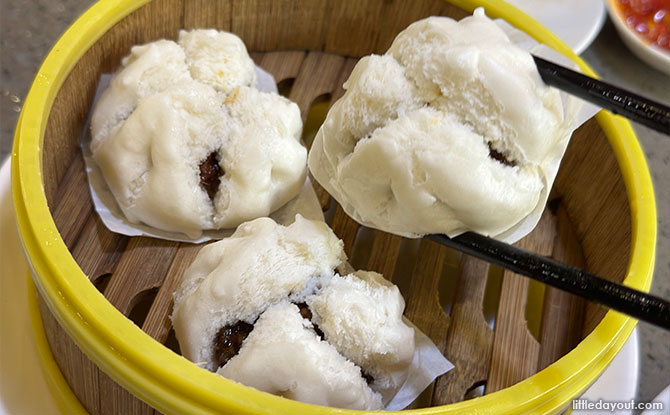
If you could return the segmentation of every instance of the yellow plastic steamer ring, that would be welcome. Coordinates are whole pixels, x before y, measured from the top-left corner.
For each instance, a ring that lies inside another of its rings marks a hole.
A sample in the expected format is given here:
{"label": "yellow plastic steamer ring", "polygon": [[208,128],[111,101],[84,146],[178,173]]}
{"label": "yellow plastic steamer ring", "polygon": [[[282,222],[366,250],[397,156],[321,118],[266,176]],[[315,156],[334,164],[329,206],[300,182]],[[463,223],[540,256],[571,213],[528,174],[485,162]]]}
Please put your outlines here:
{"label": "yellow plastic steamer ring", "polygon": [[[90,282],[74,260],[60,236],[48,208],[42,181],[42,144],[50,110],[57,92],[77,61],[105,32],[131,12],[145,4],[149,0],[104,0],[95,4],[70,27],[52,49],[40,69],[26,99],[16,132],[12,157],[12,190],[19,231],[38,290],[53,314],[83,352],[97,365],[119,384],[163,413],[196,414],[234,413],[239,414],[264,413],[318,414],[365,413],[311,405],[278,397],[246,387],[199,368],[154,340],[114,308]],[[573,350],[545,369],[513,386],[485,396],[445,406],[405,411],[420,414],[459,414],[468,413],[489,414],[552,413],[559,411],[594,382],[625,343],[636,324],[636,320],[610,310],[595,329]],[[596,117],[607,136],[619,163],[629,200],[632,230],[630,260],[624,284],[647,291],[652,279],[656,236],[656,212],[652,183],[642,151],[628,122],[602,110]],[[595,76],[589,67],[551,32],[509,4],[491,0],[470,1],[456,0],[450,2],[470,12],[482,5],[490,17],[503,19],[575,61],[585,73]]]}
{"label": "yellow plastic steamer ring", "polygon": [[86,415],[88,413],[71,389],[69,385],[60,370],[57,363],[54,358],[47,339],[40,313],[36,289],[33,281],[28,274],[27,282],[28,310],[37,350],[38,357],[47,386],[51,394],[55,400],[60,413],[70,415]]}

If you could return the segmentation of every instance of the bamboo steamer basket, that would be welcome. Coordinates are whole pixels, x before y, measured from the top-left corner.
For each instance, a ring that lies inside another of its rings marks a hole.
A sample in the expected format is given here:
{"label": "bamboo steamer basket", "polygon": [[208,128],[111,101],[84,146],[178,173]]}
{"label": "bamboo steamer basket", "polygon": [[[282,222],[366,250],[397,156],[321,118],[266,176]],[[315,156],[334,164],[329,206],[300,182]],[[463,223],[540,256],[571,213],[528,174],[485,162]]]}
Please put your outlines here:
{"label": "bamboo steamer basket", "polygon": [[[490,17],[500,17],[575,60],[586,74],[595,74],[550,32],[508,4],[492,1],[390,0],[240,1],[174,0],[97,2],[71,26],[51,51],[37,75],[26,101],[17,127],[12,159],[12,187],[18,227],[38,294],[36,298],[46,338],[59,371],[54,377],[66,381],[72,394],[68,409],[83,408],[92,414],[283,413],[327,414],[352,412],[310,405],[266,394],[205,371],[180,356],[169,321],[172,295],[180,276],[200,247],[150,238],[117,236],[105,229],[92,208],[79,147],[82,130],[100,74],[115,70],[132,45],[163,38],[175,38],[180,28],[213,27],[231,31],[242,37],[256,63],[273,73],[282,91],[299,105],[305,122],[305,141],[308,145],[329,104],[343,94],[341,87],[360,55],[384,52],[396,34],[412,22],[430,15],[465,16],[481,5]],[[329,223],[343,242],[354,266],[379,271],[399,285],[407,302],[406,315],[434,341],[456,368],[436,380],[409,412],[425,414],[462,414],[560,413],[599,376],[623,345],[636,324],[633,319],[497,268],[426,240],[410,240],[357,226],[318,185],[316,189]],[[655,200],[644,156],[628,122],[603,111],[575,132],[563,161],[546,210],[537,229],[518,245],[642,290],[648,290],[652,278],[656,231]]]}

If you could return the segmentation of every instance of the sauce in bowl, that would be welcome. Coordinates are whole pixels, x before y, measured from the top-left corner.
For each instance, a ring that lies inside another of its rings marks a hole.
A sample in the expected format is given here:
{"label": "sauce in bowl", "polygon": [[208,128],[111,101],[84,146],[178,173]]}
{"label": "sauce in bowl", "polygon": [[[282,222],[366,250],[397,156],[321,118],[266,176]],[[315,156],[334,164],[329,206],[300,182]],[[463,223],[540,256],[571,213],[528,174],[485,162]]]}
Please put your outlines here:
{"label": "sauce in bowl", "polygon": [[616,4],[623,19],[628,26],[646,41],[664,49],[670,52],[670,0],[615,0],[614,3]]}

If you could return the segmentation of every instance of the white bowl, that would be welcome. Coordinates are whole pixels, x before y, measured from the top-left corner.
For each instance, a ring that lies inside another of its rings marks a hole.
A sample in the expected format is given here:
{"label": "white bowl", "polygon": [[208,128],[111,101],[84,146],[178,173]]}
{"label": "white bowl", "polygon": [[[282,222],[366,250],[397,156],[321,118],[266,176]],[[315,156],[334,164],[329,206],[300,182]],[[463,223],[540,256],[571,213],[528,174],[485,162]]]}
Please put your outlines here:
{"label": "white bowl", "polygon": [[645,39],[640,36],[631,28],[627,25],[622,14],[619,10],[615,0],[607,0],[607,8],[609,15],[613,22],[621,38],[628,48],[638,57],[649,65],[669,75],[670,75],[670,52],[655,45],[650,43]]}
{"label": "white bowl", "polygon": [[605,5],[603,0],[506,0],[513,5],[532,17],[555,34],[577,54],[581,54],[595,39],[601,30],[606,18]]}

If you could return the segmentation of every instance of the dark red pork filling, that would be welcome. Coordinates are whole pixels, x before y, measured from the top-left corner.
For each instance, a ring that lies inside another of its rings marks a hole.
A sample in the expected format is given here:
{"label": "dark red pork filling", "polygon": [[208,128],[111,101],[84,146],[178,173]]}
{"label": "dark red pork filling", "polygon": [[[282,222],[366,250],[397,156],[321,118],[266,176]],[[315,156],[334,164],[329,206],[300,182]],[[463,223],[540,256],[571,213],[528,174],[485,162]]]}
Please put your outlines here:
{"label": "dark red pork filling", "polygon": [[219,187],[221,181],[220,179],[225,173],[219,164],[216,152],[212,152],[199,166],[200,174],[200,185],[207,193],[210,199],[213,199]]}
{"label": "dark red pork filling", "polygon": [[493,148],[491,143],[488,144],[489,150],[489,157],[507,166],[511,167],[516,166],[516,162],[513,161],[508,159],[504,154],[498,151]]}
{"label": "dark red pork filling", "polygon": [[237,323],[225,326],[220,329],[215,336],[213,344],[214,359],[218,366],[219,367],[223,366],[232,358],[237,355],[243,342],[253,329],[254,325],[239,320]]}

